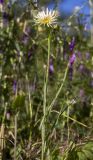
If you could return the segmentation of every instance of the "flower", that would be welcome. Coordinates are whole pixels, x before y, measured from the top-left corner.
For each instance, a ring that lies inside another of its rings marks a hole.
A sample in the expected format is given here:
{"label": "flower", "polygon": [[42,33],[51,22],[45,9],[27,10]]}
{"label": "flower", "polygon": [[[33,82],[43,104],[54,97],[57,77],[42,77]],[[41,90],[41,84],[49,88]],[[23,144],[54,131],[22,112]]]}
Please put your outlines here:
{"label": "flower", "polygon": [[9,14],[5,12],[3,12],[3,18],[5,19],[9,19]]}
{"label": "flower", "polygon": [[73,50],[75,46],[75,39],[74,36],[72,40],[69,44],[70,51],[74,51]]}
{"label": "flower", "polygon": [[49,73],[52,74],[54,73],[54,69],[53,60],[54,59],[50,58],[49,67]]}
{"label": "flower", "polygon": [[34,15],[34,20],[36,24],[40,25],[44,25],[45,27],[45,25],[49,27],[56,23],[57,22],[58,12],[55,10],[49,10],[47,7],[46,9],[40,12],[35,16]]}
{"label": "flower", "polygon": [[73,76],[73,65],[76,59],[76,56],[74,52],[70,57],[69,62],[69,70],[68,71],[69,79],[72,80]]}
{"label": "flower", "polygon": [[0,0],[0,4],[3,4],[4,2],[4,0]]}
{"label": "flower", "polygon": [[68,74],[69,80],[71,80],[72,82],[73,74],[73,66],[69,66]]}
{"label": "flower", "polygon": [[79,12],[81,8],[79,7],[81,6],[75,6],[74,11],[75,13]]}
{"label": "flower", "polygon": [[53,64],[50,64],[49,68],[49,72],[51,75],[54,71],[54,67]]}
{"label": "flower", "polygon": [[74,62],[76,59],[76,54],[75,56],[74,52],[70,58],[69,62],[71,66],[72,66]]}

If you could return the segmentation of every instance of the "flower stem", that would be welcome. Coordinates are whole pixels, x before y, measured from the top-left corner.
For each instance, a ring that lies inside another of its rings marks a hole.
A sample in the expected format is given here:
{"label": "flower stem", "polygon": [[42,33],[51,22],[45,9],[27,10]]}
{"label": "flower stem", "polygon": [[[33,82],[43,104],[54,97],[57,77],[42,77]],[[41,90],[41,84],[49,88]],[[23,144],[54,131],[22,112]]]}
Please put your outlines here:
{"label": "flower stem", "polygon": [[50,35],[49,33],[48,40],[48,50],[47,65],[45,77],[44,84],[44,92],[43,107],[43,115],[42,130],[42,160],[44,160],[44,156],[46,147],[45,135],[46,127],[45,122],[46,124],[46,119],[47,105],[47,87],[48,83],[49,71],[49,67],[50,53]]}

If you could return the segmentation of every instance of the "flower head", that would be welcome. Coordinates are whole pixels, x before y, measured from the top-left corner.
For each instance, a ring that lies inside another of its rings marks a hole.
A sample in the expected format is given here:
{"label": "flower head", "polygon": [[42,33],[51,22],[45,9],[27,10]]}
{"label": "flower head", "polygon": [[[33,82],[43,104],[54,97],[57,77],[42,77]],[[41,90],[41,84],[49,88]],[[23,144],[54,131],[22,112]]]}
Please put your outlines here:
{"label": "flower head", "polygon": [[76,55],[73,53],[70,58],[69,62],[71,66],[72,66],[74,62],[76,59]]}
{"label": "flower head", "polygon": [[53,60],[54,59],[50,58],[49,67],[49,73],[52,74],[54,73],[54,69]]}
{"label": "flower head", "polygon": [[34,15],[34,20],[36,24],[41,25],[45,25],[49,27],[50,26],[51,26],[57,22],[58,12],[55,10],[49,10],[47,7],[46,9],[40,12],[35,16]]}
{"label": "flower head", "polygon": [[74,51],[73,50],[75,46],[75,39],[74,36],[72,40],[69,44],[70,51]]}
{"label": "flower head", "polygon": [[74,11],[75,13],[76,11],[76,13],[80,11],[81,7],[80,9],[80,6],[75,6]]}
{"label": "flower head", "polygon": [[0,4],[3,4],[4,2],[4,0],[0,0]]}

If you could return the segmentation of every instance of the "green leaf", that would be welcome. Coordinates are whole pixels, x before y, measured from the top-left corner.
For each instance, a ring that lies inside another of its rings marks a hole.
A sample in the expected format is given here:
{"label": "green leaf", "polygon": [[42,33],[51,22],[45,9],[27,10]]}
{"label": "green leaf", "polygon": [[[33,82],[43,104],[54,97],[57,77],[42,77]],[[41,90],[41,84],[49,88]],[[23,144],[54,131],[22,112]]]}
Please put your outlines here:
{"label": "green leaf", "polygon": [[84,150],[88,150],[86,149],[93,151],[93,142],[88,142],[90,143],[85,144],[83,148]]}
{"label": "green leaf", "polygon": [[77,153],[79,160],[87,160],[87,159],[86,155],[82,152],[79,152]]}
{"label": "green leaf", "polygon": [[25,95],[23,93],[19,95],[14,99],[12,106],[14,106],[12,107],[16,109],[17,108],[21,108],[22,106],[22,110],[25,104]]}
{"label": "green leaf", "polygon": [[87,150],[83,150],[83,152],[87,158],[89,160],[93,160],[93,153],[91,151]]}

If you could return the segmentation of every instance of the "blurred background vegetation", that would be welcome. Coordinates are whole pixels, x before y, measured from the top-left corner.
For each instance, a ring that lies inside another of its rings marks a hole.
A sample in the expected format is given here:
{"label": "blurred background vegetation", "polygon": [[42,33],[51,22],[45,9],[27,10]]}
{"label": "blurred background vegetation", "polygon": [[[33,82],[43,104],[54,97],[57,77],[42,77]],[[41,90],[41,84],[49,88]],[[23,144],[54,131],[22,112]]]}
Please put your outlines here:
{"label": "blurred background vegetation", "polygon": [[[68,11],[61,8],[62,4],[66,4],[70,7],[64,0],[50,0],[38,0],[5,0],[4,2],[0,0],[0,127],[0,155],[2,160],[41,160],[42,144],[42,135],[41,126],[43,115],[43,92],[45,73],[47,62],[47,55],[48,49],[47,40],[48,30],[40,26],[35,26],[33,20],[33,15],[37,13],[46,7],[59,10],[60,14],[58,18],[58,25],[51,29],[51,42],[49,70],[49,76],[47,90],[47,109],[55,97],[59,88],[63,81],[68,62],[70,63],[64,85],[51,110],[46,116],[46,122],[45,139],[46,145],[44,155],[44,160],[93,160],[93,23],[93,1],[84,0],[80,1],[80,6],[76,4],[73,10]],[[84,13],[84,7],[88,7]],[[74,1],[70,3],[74,4]]]}

